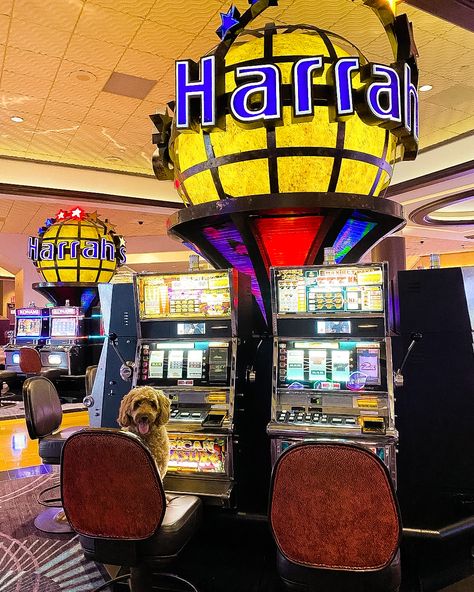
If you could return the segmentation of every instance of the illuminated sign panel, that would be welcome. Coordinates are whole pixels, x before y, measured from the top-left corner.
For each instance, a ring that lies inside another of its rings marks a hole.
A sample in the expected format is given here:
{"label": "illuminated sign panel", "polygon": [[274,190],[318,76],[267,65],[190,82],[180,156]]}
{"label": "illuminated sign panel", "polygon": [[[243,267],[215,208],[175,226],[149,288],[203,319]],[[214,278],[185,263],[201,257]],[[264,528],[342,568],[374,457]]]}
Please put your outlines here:
{"label": "illuminated sign panel", "polygon": [[[277,314],[352,313],[374,313],[383,312],[384,308],[383,291],[383,271],[381,266],[352,267],[348,266],[341,267],[301,268],[284,268],[275,270],[277,305]],[[343,327],[340,332],[344,332]]]}
{"label": "illuminated sign panel", "polygon": [[216,272],[212,273],[176,274],[139,276],[137,280],[138,286],[140,313],[140,319],[213,318],[230,318],[231,310],[231,302],[229,278],[228,272]]}
{"label": "illuminated sign panel", "polygon": [[[417,143],[419,135],[419,114],[417,89],[412,82],[412,74],[409,64],[404,64],[403,70],[380,64],[360,65],[359,58],[345,57],[336,61],[330,70],[328,78],[334,121],[344,119],[357,113],[361,119],[370,125],[378,125],[388,129],[403,128],[405,135],[410,135]],[[230,96],[228,110],[237,121],[246,124],[263,123],[269,120],[278,121],[282,120],[281,72],[277,64],[261,64],[237,67],[235,71],[236,88]],[[196,67],[192,68],[189,60],[176,62],[176,127],[181,130],[190,129],[194,120],[198,119],[203,127],[213,127],[222,119],[217,112],[216,87],[216,56],[207,56],[200,61],[198,79],[190,80],[191,72],[196,75]],[[313,74],[323,68],[324,56],[315,56],[295,61],[292,69],[291,102],[295,119],[313,115],[314,104],[313,93]],[[354,88],[352,78],[355,73],[360,73],[362,88]]]}

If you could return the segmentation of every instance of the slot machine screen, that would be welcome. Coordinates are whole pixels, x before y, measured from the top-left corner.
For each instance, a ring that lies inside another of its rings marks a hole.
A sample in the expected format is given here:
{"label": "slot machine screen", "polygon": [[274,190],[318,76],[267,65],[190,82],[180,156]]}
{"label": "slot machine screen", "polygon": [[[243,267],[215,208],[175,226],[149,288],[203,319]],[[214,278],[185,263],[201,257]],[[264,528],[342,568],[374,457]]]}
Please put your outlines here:
{"label": "slot machine screen", "polygon": [[76,337],[76,317],[58,317],[56,318],[52,318],[51,329],[51,338],[64,337]]}
{"label": "slot machine screen", "polygon": [[353,391],[382,389],[386,383],[386,362],[384,352],[380,342],[337,341],[323,342],[297,341],[279,342],[279,360],[278,387],[291,390],[346,390]]}
{"label": "slot machine screen", "polygon": [[42,320],[41,318],[18,318],[17,323],[17,337],[41,337]]}
{"label": "slot machine screen", "polygon": [[224,386],[229,384],[231,360],[230,359],[231,349],[228,342],[212,342],[204,341],[184,342],[156,342],[145,345],[142,349],[141,356],[142,378],[145,373],[147,384],[155,386],[189,386],[214,385]]}
{"label": "slot machine screen", "polygon": [[383,268],[379,266],[350,267],[346,266],[326,267],[284,268],[275,270],[277,313],[281,315],[303,314],[352,313],[382,313],[384,309],[383,290]]}
{"label": "slot machine screen", "polygon": [[[224,272],[181,274],[151,275],[139,276],[137,280],[140,318],[143,320],[150,319],[209,318],[230,318],[231,310],[231,300],[229,278],[228,271]],[[200,327],[189,323],[183,323],[181,329],[185,335],[192,330],[198,335]]]}
{"label": "slot machine screen", "polygon": [[170,457],[168,466],[168,470],[174,472],[220,473],[225,473],[226,451],[226,440],[221,437],[212,437],[193,434],[192,437],[178,434],[170,434]]}

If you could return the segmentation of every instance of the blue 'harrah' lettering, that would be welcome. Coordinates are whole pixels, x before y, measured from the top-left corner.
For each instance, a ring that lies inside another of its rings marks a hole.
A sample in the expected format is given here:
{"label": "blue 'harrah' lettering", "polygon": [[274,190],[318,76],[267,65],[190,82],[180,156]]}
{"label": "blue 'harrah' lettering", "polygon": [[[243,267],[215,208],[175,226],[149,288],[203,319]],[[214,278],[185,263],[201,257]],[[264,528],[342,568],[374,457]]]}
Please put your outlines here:
{"label": "blue 'harrah' lettering", "polygon": [[[235,118],[244,123],[252,122],[262,120],[281,119],[280,87],[281,83],[281,74],[279,69],[276,65],[237,67],[235,76],[237,81],[248,79],[257,79],[240,86],[235,90],[231,97],[230,109]],[[257,98],[258,105],[253,107],[252,103],[252,97]]]}
{"label": "blue 'harrah' lettering", "polygon": [[[235,119],[244,124],[264,123],[268,120],[282,120],[281,93],[281,72],[276,64],[262,64],[237,67],[235,73],[237,87],[227,99],[227,105],[216,92],[216,56],[208,56],[201,59],[200,65],[190,61],[176,61],[176,104],[175,117],[176,127],[181,130],[190,129],[194,123],[199,122],[203,128],[213,128],[223,119],[217,110],[227,110]],[[358,57],[347,57],[338,59],[330,68],[326,78],[332,89],[328,94],[331,119],[343,120],[357,113],[366,123],[391,129],[401,137],[410,137],[418,142],[418,96],[416,87],[412,82],[412,73],[409,65],[405,63],[403,71],[397,71],[394,67],[378,64],[361,65]],[[293,112],[295,118],[312,116],[315,108],[313,75],[323,76],[324,56],[314,56],[298,60],[293,66],[291,84]],[[361,88],[354,88],[352,79],[360,71],[362,84]]]}
{"label": "blue 'harrah' lettering", "polygon": [[196,65],[189,61],[176,61],[176,126],[179,128],[188,128],[190,125],[190,99],[196,99],[200,100],[201,106],[201,119],[203,127],[210,126],[214,126],[216,122],[215,95],[215,56],[209,56],[201,59],[200,63],[201,79],[197,81],[190,81],[190,70],[196,70]]}
{"label": "blue 'harrah' lettering", "polygon": [[81,257],[85,259],[97,259],[113,261],[118,257],[118,261],[120,265],[126,263],[126,247],[122,245],[117,249],[116,245],[105,238],[98,240],[86,240],[81,249],[81,243],[77,240],[52,242],[41,242],[39,237],[28,237],[28,258],[34,261],[43,261],[64,260],[67,252],[72,260]]}

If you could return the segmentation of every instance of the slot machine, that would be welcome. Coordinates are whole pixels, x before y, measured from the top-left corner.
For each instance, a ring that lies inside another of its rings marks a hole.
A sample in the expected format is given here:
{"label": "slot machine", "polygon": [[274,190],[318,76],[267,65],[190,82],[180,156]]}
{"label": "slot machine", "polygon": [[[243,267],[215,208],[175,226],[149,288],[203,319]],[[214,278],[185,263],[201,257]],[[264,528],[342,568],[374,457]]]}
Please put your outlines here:
{"label": "slot machine", "polygon": [[363,265],[335,265],[296,267],[275,267],[271,269],[272,317],[274,336],[272,406],[272,416],[267,431],[271,439],[272,463],[292,443],[307,439],[333,439],[351,442],[369,448],[387,464],[395,483],[395,447],[397,436],[394,421],[393,377],[389,331],[386,263]]}
{"label": "slot machine", "polygon": [[72,377],[84,377],[87,366],[97,364],[104,338],[101,328],[101,315],[97,309],[92,309],[91,315],[86,315],[83,307],[65,305],[50,308],[50,319],[49,338],[40,351],[42,366],[46,369],[64,370],[64,375]]}
{"label": "slot machine", "polygon": [[[420,333],[423,337],[415,347],[403,373],[404,381],[396,400],[397,428],[400,434],[398,461],[398,493],[404,526],[428,531],[449,530],[446,525],[459,524],[461,520],[468,520],[472,529],[474,510],[474,448],[472,444],[474,405],[474,267],[400,271],[398,275],[398,301],[399,307],[397,360],[399,365],[412,340],[413,333]],[[459,536],[463,531],[453,528],[451,532]]]}
{"label": "slot machine", "polygon": [[50,308],[33,308],[17,308],[15,312],[14,340],[4,348],[5,356],[5,370],[14,372],[21,373],[19,362],[19,349],[23,346],[27,346],[41,347],[46,341],[49,336],[49,322]]}
{"label": "slot machine", "polygon": [[138,274],[135,278],[135,287],[138,306],[139,335],[134,386],[149,385],[164,391],[171,401],[170,421],[167,426],[171,447],[168,472],[165,481],[165,489],[169,492],[192,493],[200,495],[209,503],[229,507],[233,502],[232,492],[235,478],[234,454],[237,444],[236,427],[240,397],[243,397],[243,378],[245,373],[246,355],[245,335],[251,332],[252,303],[249,278],[233,270],[183,273],[153,274]]}

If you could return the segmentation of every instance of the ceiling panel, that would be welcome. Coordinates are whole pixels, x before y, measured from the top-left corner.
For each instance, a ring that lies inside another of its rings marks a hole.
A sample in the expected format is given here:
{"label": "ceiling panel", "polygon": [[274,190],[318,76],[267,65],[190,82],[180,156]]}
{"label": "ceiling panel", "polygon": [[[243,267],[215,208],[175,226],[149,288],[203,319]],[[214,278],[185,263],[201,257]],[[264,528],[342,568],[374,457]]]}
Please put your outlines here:
{"label": "ceiling panel", "polygon": [[[47,218],[54,216],[58,209],[54,202],[48,203],[43,201],[39,203],[34,203],[30,200],[0,198],[0,233],[33,235],[37,233],[38,228],[42,226]],[[126,236],[165,236],[167,215],[163,214],[146,213],[138,211],[107,207],[101,207],[96,210],[102,220],[108,219],[112,224],[116,225],[116,231]],[[85,206],[84,209],[89,212],[96,209]]]}
{"label": "ceiling panel", "polygon": [[[152,174],[149,156],[154,150],[150,143],[152,128],[148,115],[163,108],[174,96],[174,60],[178,58],[199,59],[219,42],[214,30],[220,25],[219,12],[227,10],[230,2],[219,0],[100,0],[9,0],[0,0],[0,119],[2,126],[0,137],[0,154],[126,171]],[[407,13],[414,23],[416,40],[420,51],[421,83],[434,85],[431,92],[421,94],[421,147],[428,147],[472,130],[474,114],[474,65],[472,61],[474,34],[400,2],[397,10]],[[388,61],[392,59],[389,43],[374,13],[362,5],[362,0],[279,0],[279,6],[270,8],[254,25],[261,26],[266,22],[313,24],[336,32],[354,42],[370,59]],[[113,71],[158,81],[143,101],[104,92],[104,86]],[[21,115],[25,121],[19,125],[9,121],[12,115]],[[247,1],[239,0],[238,7],[242,12],[247,6]]]}

